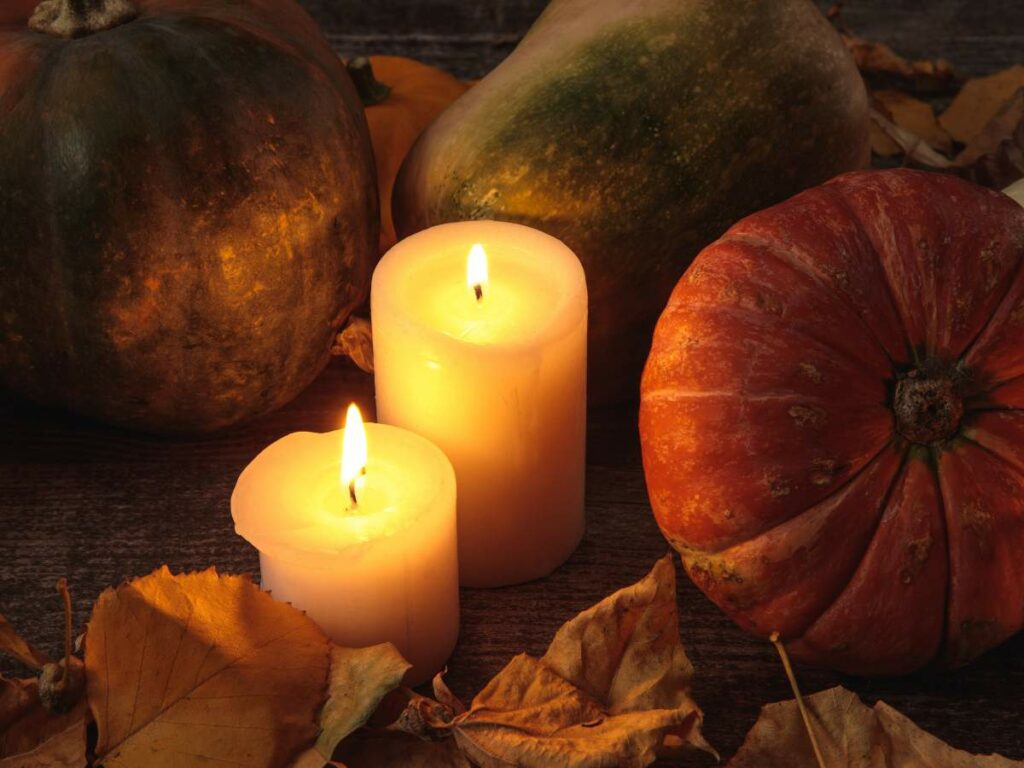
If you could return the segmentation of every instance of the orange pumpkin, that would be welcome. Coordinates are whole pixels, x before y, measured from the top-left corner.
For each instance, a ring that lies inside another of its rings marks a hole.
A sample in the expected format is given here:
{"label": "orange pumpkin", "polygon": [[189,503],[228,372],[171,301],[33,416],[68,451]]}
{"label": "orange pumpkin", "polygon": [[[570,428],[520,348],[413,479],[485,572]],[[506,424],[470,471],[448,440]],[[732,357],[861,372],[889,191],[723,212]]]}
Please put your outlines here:
{"label": "orange pumpkin", "polygon": [[450,74],[408,58],[393,56],[374,56],[352,60],[347,66],[366,107],[366,115],[376,160],[381,214],[380,253],[384,252],[396,243],[396,236],[391,213],[391,196],[396,176],[406,155],[419,136],[435,118],[470,87]]}
{"label": "orange pumpkin", "polygon": [[655,516],[697,585],[744,628],[764,636],[778,630],[798,659],[855,674],[905,674],[932,662],[962,665],[1024,627],[1024,211],[1009,198],[947,175],[894,170],[848,174],[741,221],[699,255],[676,288],[655,332],[642,384],[640,428],[646,477]]}

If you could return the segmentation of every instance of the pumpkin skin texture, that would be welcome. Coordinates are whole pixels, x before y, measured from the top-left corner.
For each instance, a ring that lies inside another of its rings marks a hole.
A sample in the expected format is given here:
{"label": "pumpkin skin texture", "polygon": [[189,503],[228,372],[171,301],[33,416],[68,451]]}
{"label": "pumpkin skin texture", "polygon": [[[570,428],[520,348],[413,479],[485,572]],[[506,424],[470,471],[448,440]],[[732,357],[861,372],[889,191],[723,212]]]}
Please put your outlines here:
{"label": "pumpkin skin texture", "polygon": [[1024,627],[1024,373],[1024,210],[1008,197],[949,176],[897,170],[850,173],[741,221],[700,254],[675,289],[656,329],[642,384],[640,428],[647,484],[656,519],[697,585],[743,628],[761,636],[779,631],[795,657],[854,674],[902,674],[933,663],[960,666]]}
{"label": "pumpkin skin texture", "polygon": [[468,90],[469,86],[446,72],[411,59],[395,56],[370,56],[369,61],[376,79],[391,90],[383,102],[366,106],[366,117],[374,150],[380,199],[381,227],[379,252],[383,254],[397,242],[392,216],[391,201],[395,180],[405,157],[420,135],[448,106]]}
{"label": "pumpkin skin texture", "polygon": [[71,40],[16,24],[0,25],[0,349],[0,382],[44,404],[61,406],[105,422],[156,432],[213,431],[274,409],[301,392],[327,363],[335,330],[366,295],[378,240],[378,209],[372,153],[362,107],[343,66],[304,11],[290,0],[139,0],[134,20]]}
{"label": "pumpkin skin texture", "polygon": [[510,57],[444,113],[421,137],[402,167],[393,198],[397,231],[401,237],[438,223],[466,219],[499,219],[530,225],[564,240],[581,259],[587,274],[590,303],[589,390],[592,402],[605,403],[634,398],[652,328],[673,286],[697,252],[738,219],[842,172],[863,166],[869,157],[867,100],[861,78],[840,39],[812,3],[802,0],[708,2],[703,0],[554,0]]}

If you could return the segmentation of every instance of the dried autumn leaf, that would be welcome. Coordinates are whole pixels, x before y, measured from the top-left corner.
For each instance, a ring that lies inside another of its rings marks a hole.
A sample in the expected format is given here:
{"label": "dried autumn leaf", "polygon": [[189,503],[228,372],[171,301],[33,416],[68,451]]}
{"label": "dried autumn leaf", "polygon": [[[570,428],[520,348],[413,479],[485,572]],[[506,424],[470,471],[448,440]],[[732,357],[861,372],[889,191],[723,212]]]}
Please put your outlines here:
{"label": "dried autumn leaf", "polygon": [[1004,141],[1011,140],[1014,134],[1024,120],[1024,87],[1022,87],[1002,107],[982,129],[979,133],[975,135],[956,159],[958,164],[965,165],[975,162],[982,156],[997,151]]}
{"label": "dried autumn leaf", "polygon": [[0,677],[0,768],[82,768],[86,763],[87,735],[87,707],[84,697],[69,713],[53,714],[44,707],[40,699],[37,680],[11,680]]}
{"label": "dried autumn leaf", "polygon": [[919,136],[897,125],[873,108],[870,112],[870,118],[875,127],[882,132],[896,144],[908,160],[934,170],[948,170],[954,168],[953,162],[937,152],[925,141]]}
{"label": "dried autumn leaf", "polygon": [[710,751],[699,732],[703,714],[688,694],[693,671],[679,639],[674,566],[671,557],[666,555],[642,581],[607,598],[561,627],[542,659],[523,654],[514,658],[449,726],[457,742],[470,759],[483,768],[549,768],[601,768],[612,765],[631,768],[651,764],[668,737]]}
{"label": "dried autumn leaf", "polygon": [[1003,190],[1003,193],[1009,196],[1018,202],[1020,205],[1024,206],[1024,178],[1014,183]]}
{"label": "dried autumn leaf", "polygon": [[953,138],[962,143],[969,144],[1004,107],[1019,89],[1024,88],[1024,65],[1018,65],[989,76],[974,79],[966,82],[949,107],[938,119],[940,124]]}
{"label": "dried autumn leaf", "polygon": [[86,650],[87,697],[98,728],[97,757],[106,768],[181,768],[222,764],[259,768],[286,765],[299,749],[313,742],[318,732],[316,717],[325,697],[329,664],[329,642],[307,616],[261,591],[246,577],[218,575],[214,570],[175,576],[164,567],[153,574],[105,591],[96,602],[88,627]]}
{"label": "dried autumn leaf", "polygon": [[426,741],[405,733],[390,731],[365,731],[354,735],[342,743],[338,755],[341,764],[346,768],[471,768],[471,765],[452,739],[437,741]]}
{"label": "dried autumn leaf", "polygon": [[[939,125],[931,105],[897,90],[883,90],[872,93],[874,109],[886,116],[894,124],[925,141],[934,149],[947,153],[952,152],[952,139]],[[889,157],[902,153],[901,146],[891,139],[876,123],[872,121],[871,141],[872,149],[878,156]]]}
{"label": "dried autumn leaf", "polygon": [[[826,765],[848,768],[997,768],[1022,768],[1024,763],[997,756],[975,756],[953,748],[921,729],[896,710],[880,701],[871,709],[850,692],[838,686],[803,699],[811,714],[813,728]],[[727,768],[819,768],[795,700],[764,706],[758,720]]]}
{"label": "dried autumn leaf", "polygon": [[8,655],[20,661],[27,666],[33,669],[38,670],[51,661],[47,655],[35,648],[21,637],[3,615],[0,613],[0,652]]}
{"label": "dried autumn leaf", "polygon": [[345,327],[336,337],[335,344],[332,348],[332,353],[336,356],[345,356],[351,359],[356,366],[366,373],[374,373],[374,364],[372,334],[372,328],[370,322],[364,318],[352,316]]}
{"label": "dried autumn leaf", "polygon": [[910,61],[898,55],[889,45],[869,41],[844,32],[841,36],[861,73],[869,80],[901,82],[920,92],[936,92],[944,90],[956,81],[956,75],[950,63],[943,59]]}
{"label": "dried autumn leaf", "polygon": [[438,702],[445,707],[455,715],[463,714],[466,710],[466,706],[462,702],[449,688],[443,678],[443,673],[439,673],[433,678],[432,685],[434,695]]}
{"label": "dried autumn leaf", "polygon": [[328,699],[320,716],[321,732],[315,747],[324,758],[330,758],[341,741],[365,723],[374,712],[383,697],[398,686],[411,666],[390,642],[362,649],[350,649],[333,646],[331,650],[331,667]]}

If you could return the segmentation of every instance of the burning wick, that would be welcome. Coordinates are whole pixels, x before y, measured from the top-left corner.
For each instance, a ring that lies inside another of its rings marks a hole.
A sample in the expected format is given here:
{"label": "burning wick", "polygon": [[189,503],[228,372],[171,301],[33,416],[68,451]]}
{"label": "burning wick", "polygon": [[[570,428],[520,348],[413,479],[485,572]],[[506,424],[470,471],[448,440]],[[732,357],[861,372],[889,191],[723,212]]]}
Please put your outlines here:
{"label": "burning wick", "polygon": [[367,445],[365,429],[359,409],[355,404],[351,404],[347,410],[344,429],[341,464],[340,478],[342,485],[347,485],[352,508],[358,507],[358,501],[356,489],[356,482],[359,477],[366,474],[367,454]]}
{"label": "burning wick", "polygon": [[467,261],[467,285],[471,287],[478,303],[482,301],[484,288],[488,283],[488,266],[486,253],[481,244],[474,244],[470,250]]}

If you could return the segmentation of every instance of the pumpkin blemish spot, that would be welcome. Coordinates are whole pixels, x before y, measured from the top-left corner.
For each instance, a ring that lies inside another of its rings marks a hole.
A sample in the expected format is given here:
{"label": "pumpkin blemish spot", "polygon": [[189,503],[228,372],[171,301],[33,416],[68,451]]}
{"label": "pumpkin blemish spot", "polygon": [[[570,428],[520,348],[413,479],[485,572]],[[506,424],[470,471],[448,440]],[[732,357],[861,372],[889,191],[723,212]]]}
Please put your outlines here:
{"label": "pumpkin blemish spot", "polygon": [[915,578],[929,558],[933,541],[931,535],[926,535],[908,542],[906,546],[906,556],[904,565],[900,571],[900,581],[907,585],[912,584]]}
{"label": "pumpkin blemish spot", "polygon": [[791,494],[791,488],[788,482],[783,478],[771,473],[766,473],[764,480],[768,488],[770,495],[774,498],[780,498]]}
{"label": "pumpkin blemish spot", "polygon": [[812,463],[810,479],[812,483],[817,486],[826,486],[834,480],[838,470],[838,465],[836,461],[832,459],[815,459]]}
{"label": "pumpkin blemish spot", "polygon": [[788,408],[788,413],[794,420],[797,426],[801,428],[808,427],[815,429],[820,429],[827,423],[827,414],[822,408],[814,406],[808,406],[796,405]]}
{"label": "pumpkin blemish spot", "polygon": [[800,371],[805,378],[816,384],[822,383],[823,377],[821,373],[817,367],[810,363],[805,362],[799,364]]}

